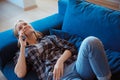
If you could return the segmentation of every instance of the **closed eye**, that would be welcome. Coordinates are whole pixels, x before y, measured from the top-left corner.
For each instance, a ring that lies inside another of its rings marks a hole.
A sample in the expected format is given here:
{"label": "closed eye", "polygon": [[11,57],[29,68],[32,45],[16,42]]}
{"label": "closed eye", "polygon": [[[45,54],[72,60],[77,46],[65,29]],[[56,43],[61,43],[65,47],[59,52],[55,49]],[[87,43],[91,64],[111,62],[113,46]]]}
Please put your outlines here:
{"label": "closed eye", "polygon": [[18,30],[20,31],[22,29],[22,25],[21,27],[20,25]]}
{"label": "closed eye", "polygon": [[23,23],[24,26],[29,25],[27,23]]}

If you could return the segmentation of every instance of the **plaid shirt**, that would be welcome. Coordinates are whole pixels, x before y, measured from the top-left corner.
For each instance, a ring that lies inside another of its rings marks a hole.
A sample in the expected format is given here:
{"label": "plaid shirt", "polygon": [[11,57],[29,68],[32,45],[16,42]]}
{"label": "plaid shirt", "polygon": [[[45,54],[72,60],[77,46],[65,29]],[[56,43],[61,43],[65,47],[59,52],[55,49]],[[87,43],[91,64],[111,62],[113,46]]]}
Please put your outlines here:
{"label": "plaid shirt", "polygon": [[[52,80],[53,78],[53,74],[52,74],[54,67],[55,64],[58,59],[63,53],[66,50],[70,50],[72,53],[72,57],[65,62],[65,65],[69,65],[70,64],[74,61],[75,61],[76,57],[76,55],[75,55],[77,50],[75,48],[73,45],[65,40],[59,38],[54,35],[49,35],[51,36],[46,36],[41,39],[38,41],[39,43],[34,45],[30,45],[26,47],[26,49],[25,54],[27,63],[31,64],[33,68],[36,72],[38,76],[39,80]],[[29,66],[28,64],[27,66]]]}

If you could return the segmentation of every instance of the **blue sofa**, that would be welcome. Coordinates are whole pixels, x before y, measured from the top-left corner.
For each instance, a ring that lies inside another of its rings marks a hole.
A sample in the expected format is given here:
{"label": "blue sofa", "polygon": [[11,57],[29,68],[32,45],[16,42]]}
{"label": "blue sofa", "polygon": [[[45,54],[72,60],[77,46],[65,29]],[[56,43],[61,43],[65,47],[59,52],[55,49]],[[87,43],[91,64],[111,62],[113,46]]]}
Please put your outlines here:
{"label": "blue sofa", "polygon": [[[120,11],[117,11],[110,9],[82,0],[59,0],[58,3],[58,13],[55,13],[55,14],[39,20],[30,23],[35,28],[35,30],[45,33],[44,34],[54,34],[60,37],[69,41],[74,44],[78,48],[81,43],[83,39],[89,36],[95,36],[97,37],[103,42],[106,53],[112,73],[112,80],[120,80]],[[14,66],[13,57],[14,57],[16,52],[20,49],[17,48],[17,40],[14,36],[12,29],[9,29],[9,30],[2,32],[0,32],[0,69],[4,75],[7,79],[8,80],[38,80],[38,79],[35,72],[31,70],[30,70],[24,78],[19,78],[15,75],[14,70]],[[50,29],[50,33],[49,32]]]}

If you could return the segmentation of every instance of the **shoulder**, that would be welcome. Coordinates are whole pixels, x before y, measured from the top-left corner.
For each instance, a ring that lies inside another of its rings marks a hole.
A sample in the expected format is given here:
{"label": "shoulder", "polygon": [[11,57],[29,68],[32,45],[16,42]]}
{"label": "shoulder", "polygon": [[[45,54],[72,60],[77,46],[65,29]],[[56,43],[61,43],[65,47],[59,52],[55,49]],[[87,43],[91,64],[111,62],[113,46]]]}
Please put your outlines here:
{"label": "shoulder", "polygon": [[58,37],[55,35],[47,35],[46,37],[54,38]]}
{"label": "shoulder", "polygon": [[42,38],[44,39],[54,39],[59,38],[55,35],[46,35],[46,36]]}

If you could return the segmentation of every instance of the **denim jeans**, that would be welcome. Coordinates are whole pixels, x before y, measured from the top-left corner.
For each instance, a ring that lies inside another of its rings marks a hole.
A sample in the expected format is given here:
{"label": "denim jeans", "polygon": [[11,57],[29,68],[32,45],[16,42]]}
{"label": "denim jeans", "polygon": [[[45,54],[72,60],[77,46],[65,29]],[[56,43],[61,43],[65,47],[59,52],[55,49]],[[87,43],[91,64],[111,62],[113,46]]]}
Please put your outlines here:
{"label": "denim jeans", "polygon": [[62,79],[63,80],[93,80],[95,77],[96,76],[98,80],[110,80],[111,76],[111,72],[109,67],[107,59],[103,46],[102,42],[97,38],[92,36],[89,36],[91,37],[86,37],[88,38],[84,39],[79,49],[78,55],[77,59],[73,64],[69,65],[67,69],[65,69],[65,73]]}

